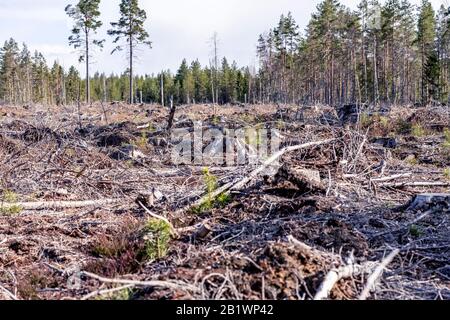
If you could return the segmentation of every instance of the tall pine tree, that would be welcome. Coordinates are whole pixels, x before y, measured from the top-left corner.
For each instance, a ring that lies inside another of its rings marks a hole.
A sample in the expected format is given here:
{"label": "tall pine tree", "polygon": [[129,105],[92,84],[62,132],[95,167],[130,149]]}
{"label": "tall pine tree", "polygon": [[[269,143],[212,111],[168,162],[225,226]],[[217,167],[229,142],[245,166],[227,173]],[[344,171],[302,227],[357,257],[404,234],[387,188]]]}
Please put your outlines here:
{"label": "tall pine tree", "polygon": [[102,25],[102,23],[99,19],[100,13],[99,8],[100,0],[80,0],[76,6],[68,5],[65,10],[68,16],[74,20],[75,24],[72,30],[72,34],[69,38],[69,44],[73,46],[76,49],[81,49],[81,53],[79,57],[80,62],[85,62],[86,66],[86,102],[90,104],[90,80],[89,67],[90,61],[91,45],[103,47],[104,40],[94,39],[92,37]]}
{"label": "tall pine tree", "polygon": [[[144,26],[147,16],[146,12],[139,7],[138,0],[122,0],[120,7],[120,12],[121,16],[118,22],[111,23],[112,29],[108,30],[108,34],[115,37],[114,43],[117,43],[122,40],[126,40],[129,56],[129,100],[132,105],[134,102],[134,97],[133,60],[136,46],[143,44],[151,47],[151,43],[149,40],[149,35]],[[113,51],[112,53],[123,49],[122,45],[118,45]]]}

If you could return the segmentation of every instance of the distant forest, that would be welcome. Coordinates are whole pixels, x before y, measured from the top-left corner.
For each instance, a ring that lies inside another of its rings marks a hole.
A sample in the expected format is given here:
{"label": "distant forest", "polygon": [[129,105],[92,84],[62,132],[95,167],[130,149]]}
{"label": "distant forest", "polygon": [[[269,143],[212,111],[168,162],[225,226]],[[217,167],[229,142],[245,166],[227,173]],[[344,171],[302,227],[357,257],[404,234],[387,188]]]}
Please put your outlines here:
{"label": "distant forest", "polygon": [[[281,16],[278,25],[264,33],[257,39],[257,51],[259,66],[238,67],[236,63],[215,55],[208,66],[202,66],[199,61],[188,62],[184,60],[175,74],[169,71],[148,75],[134,75],[132,59],[129,68],[119,75],[107,75],[97,72],[83,80],[75,67],[65,70],[57,61],[50,66],[40,52],[31,53],[25,44],[21,46],[13,39],[7,40],[0,50],[0,101],[9,104],[23,104],[36,103],[61,105],[75,103],[80,100],[87,101],[122,101],[169,104],[210,103],[281,103],[338,105],[354,103],[383,104],[411,104],[448,103],[450,98],[450,9],[443,6],[436,13],[429,1],[424,0],[418,8],[406,0],[388,0],[383,4],[375,1],[362,0],[355,12],[334,0],[324,0],[317,8],[305,31],[301,32],[291,13]],[[144,44],[151,44],[147,41],[148,35],[142,27],[146,16],[145,12],[137,7],[137,0],[128,1],[123,0],[120,9],[124,17],[132,9],[141,19],[141,26],[135,30],[141,37],[123,33],[126,20],[112,23],[113,28],[109,33],[117,43],[121,36],[127,39],[128,49],[133,50],[133,39],[141,39]],[[94,11],[98,18],[98,0],[82,0],[85,6],[67,7],[66,11],[76,22],[68,43],[79,49],[84,40],[81,36],[84,29],[83,14]],[[87,54],[80,56],[80,61],[86,61],[90,53],[84,46]],[[102,24],[99,20],[92,28],[93,33]],[[93,43],[101,46],[104,40],[100,40]]]}

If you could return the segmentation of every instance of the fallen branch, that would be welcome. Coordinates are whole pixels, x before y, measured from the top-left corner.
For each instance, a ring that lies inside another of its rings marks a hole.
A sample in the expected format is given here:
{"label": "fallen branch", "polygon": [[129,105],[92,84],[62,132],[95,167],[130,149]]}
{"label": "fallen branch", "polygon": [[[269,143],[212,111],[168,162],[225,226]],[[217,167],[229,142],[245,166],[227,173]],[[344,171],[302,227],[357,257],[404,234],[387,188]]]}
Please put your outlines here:
{"label": "fallen branch", "polygon": [[130,289],[134,287],[134,285],[132,285],[128,284],[128,285],[121,286],[116,288],[102,290],[98,290],[84,296],[81,300],[88,300],[94,297],[101,296],[114,293],[120,291],[127,289]]}
{"label": "fallen branch", "polygon": [[55,209],[62,209],[81,208],[95,206],[102,206],[110,204],[115,204],[119,203],[123,201],[123,199],[105,199],[101,200],[97,200],[77,201],[53,201],[31,202],[5,203],[0,203],[0,209],[4,209],[19,208],[23,210],[32,210]]}
{"label": "fallen branch", "polygon": [[15,295],[8,290],[2,286],[0,284],[0,292],[2,292],[8,297],[13,300],[19,300]]}
{"label": "fallen branch", "polygon": [[370,292],[374,287],[376,283],[382,274],[384,270],[394,259],[400,252],[400,251],[401,250],[397,249],[390,254],[377,266],[375,270],[370,276],[367,281],[367,283],[364,289],[359,298],[359,300],[366,300],[370,294]]}
{"label": "fallen branch", "polygon": [[367,282],[367,284],[363,292],[360,296],[360,299],[366,299],[378,278],[380,277],[383,271],[392,260],[399,254],[400,250],[396,249],[385,259],[379,263],[375,262],[367,262],[361,265],[354,264],[331,270],[327,275],[318,290],[313,300],[323,300],[328,299],[329,295],[336,283],[343,279],[356,277],[365,274],[371,274]]}
{"label": "fallen branch", "polygon": [[450,183],[442,182],[403,182],[401,183],[385,183],[378,185],[381,187],[401,188],[406,187],[450,187]]}
{"label": "fallen branch", "polygon": [[398,174],[386,177],[380,178],[371,179],[371,182],[385,182],[394,180],[402,178],[411,177],[412,175],[412,173],[401,173],[403,174]]}
{"label": "fallen branch", "polygon": [[148,281],[127,280],[123,279],[114,279],[102,277],[91,273],[82,271],[80,275],[97,280],[103,283],[111,283],[116,284],[131,285],[135,287],[155,287],[171,289],[176,290],[188,290],[194,292],[199,292],[198,288],[192,285],[186,284],[181,282],[169,281],[158,281],[160,280]]}
{"label": "fallen branch", "polygon": [[343,279],[349,278],[365,274],[371,273],[377,263],[369,262],[363,265],[358,265],[354,264],[339,268],[333,269],[329,272],[320,286],[313,300],[323,300],[328,299],[329,295],[336,283]]}
{"label": "fallen branch", "polygon": [[268,167],[276,161],[286,153],[308,148],[322,145],[330,143],[336,141],[336,139],[331,139],[327,140],[320,141],[307,143],[305,144],[287,147],[283,149],[276,153],[263,163],[264,164],[252,172],[247,176],[230,188],[231,191],[238,191],[242,189],[250,182],[254,179]]}
{"label": "fallen branch", "polygon": [[170,221],[166,218],[162,216],[156,214],[150,211],[141,201],[137,201],[137,202],[141,208],[142,208],[151,216],[156,219],[161,220],[168,224],[172,229],[174,229],[173,226]]}

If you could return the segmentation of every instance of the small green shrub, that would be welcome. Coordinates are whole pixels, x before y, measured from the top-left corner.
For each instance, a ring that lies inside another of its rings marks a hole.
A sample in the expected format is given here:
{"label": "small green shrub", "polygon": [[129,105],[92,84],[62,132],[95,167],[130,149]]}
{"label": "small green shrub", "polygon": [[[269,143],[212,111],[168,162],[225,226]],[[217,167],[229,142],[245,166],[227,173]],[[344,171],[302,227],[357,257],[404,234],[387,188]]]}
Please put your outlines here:
{"label": "small green shrub", "polygon": [[389,127],[389,118],[383,116],[382,115],[379,119],[380,124],[384,127],[386,128]]}
{"label": "small green shrub", "polygon": [[446,128],[444,131],[444,140],[443,147],[447,149],[450,149],[450,129]]}
{"label": "small green shrub", "polygon": [[134,145],[140,149],[144,149],[147,148],[148,144],[148,137],[146,132],[142,132],[141,135],[142,136],[138,138],[134,141]]}
{"label": "small green shrub", "polygon": [[409,232],[410,230],[410,233],[413,237],[418,238],[422,235],[422,232],[418,226],[414,225],[412,227],[411,225]]}
{"label": "small green shrub", "polygon": [[197,214],[201,214],[210,210],[216,207],[222,208],[231,202],[231,198],[229,194],[223,193],[218,196],[214,197],[213,193],[217,190],[217,178],[209,172],[208,167],[203,170],[204,181],[207,190],[206,201],[200,205],[192,208],[190,213]]}
{"label": "small green shrub", "polygon": [[212,124],[217,126],[220,122],[220,118],[217,116],[213,116],[213,119],[212,117],[211,122]]}
{"label": "small green shrub", "polygon": [[411,133],[414,137],[424,137],[426,134],[426,132],[424,128],[419,124],[415,124],[412,126]]}
{"label": "small green shrub", "polygon": [[223,193],[217,197],[216,202],[217,206],[221,207],[222,208],[228,205],[231,201],[231,196],[229,194]]}
{"label": "small green shrub", "polygon": [[18,195],[13,192],[9,190],[4,190],[2,200],[0,206],[0,214],[7,215],[16,215],[20,213],[23,209],[21,206],[17,205],[18,199]]}
{"label": "small green shrub", "polygon": [[444,168],[444,172],[443,174],[445,179],[450,180],[450,168],[446,168],[445,170]]}
{"label": "small green shrub", "polygon": [[162,258],[166,256],[169,249],[169,243],[171,239],[172,231],[171,225],[166,222],[159,219],[151,219],[146,223],[145,231],[147,234],[145,238],[145,248],[146,258],[151,261]]}
{"label": "small green shrub", "polygon": [[419,163],[418,159],[414,156],[410,156],[405,159],[405,161],[406,163],[412,166],[418,165]]}
{"label": "small green shrub", "polygon": [[207,192],[207,200],[204,205],[205,205],[205,210],[209,210],[213,208],[214,204],[213,192],[217,189],[217,178],[213,175],[210,172],[208,168],[204,168],[203,171],[203,177]]}
{"label": "small green shrub", "polygon": [[373,123],[373,119],[372,118],[369,114],[365,113],[361,113],[359,117],[359,121],[362,128],[366,128],[366,129],[370,127]]}
{"label": "small green shrub", "polygon": [[396,133],[401,134],[408,134],[411,132],[412,128],[412,127],[411,123],[403,119],[398,119],[396,125]]}
{"label": "small green shrub", "polygon": [[118,291],[106,294],[101,295],[96,297],[95,300],[100,301],[106,300],[109,301],[124,301],[131,300],[134,291],[128,288],[127,289],[123,289]]}

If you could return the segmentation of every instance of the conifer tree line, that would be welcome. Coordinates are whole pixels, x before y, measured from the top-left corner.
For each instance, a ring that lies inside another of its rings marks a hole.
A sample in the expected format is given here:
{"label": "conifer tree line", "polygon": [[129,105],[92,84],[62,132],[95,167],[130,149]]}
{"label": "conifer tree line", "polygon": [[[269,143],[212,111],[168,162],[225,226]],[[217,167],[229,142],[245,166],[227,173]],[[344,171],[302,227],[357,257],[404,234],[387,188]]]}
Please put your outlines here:
{"label": "conifer tree line", "polygon": [[447,103],[449,99],[450,83],[449,73],[450,67],[450,8],[441,6],[437,14],[428,0],[423,0],[419,7],[415,7],[407,0],[386,0],[383,4],[375,0],[362,0],[355,11],[350,10],[335,0],[325,0],[319,4],[308,25],[304,35],[300,34],[299,29],[291,14],[282,17],[277,27],[260,36],[258,43],[258,51],[261,67],[258,80],[262,82],[258,92],[260,101],[281,101],[294,103],[338,105],[350,103],[401,104],[440,102]]}
{"label": "conifer tree line", "polygon": [[0,102],[15,104],[37,103],[62,105],[84,100],[88,103],[95,101],[120,101],[170,104],[211,103],[282,103],[339,105],[353,103],[386,104],[427,104],[431,102],[448,103],[450,98],[450,8],[441,6],[436,13],[428,0],[423,0],[420,6],[414,6],[407,0],[387,0],[383,3],[373,0],[362,0],[355,11],[343,6],[336,0],[325,0],[318,5],[305,30],[301,31],[291,12],[281,17],[277,26],[260,36],[257,42],[258,68],[250,67],[241,68],[224,58],[214,57],[214,63],[203,67],[198,60],[190,62],[184,59],[175,74],[168,70],[149,75],[137,75],[133,63],[139,45],[150,47],[149,34],[143,27],[148,15],[140,8],[137,0],[121,0],[119,21],[111,23],[108,32],[116,46],[115,51],[127,49],[129,66],[122,74],[90,73],[90,61],[93,47],[103,47],[105,39],[98,39],[96,33],[102,25],[99,8],[100,0],[80,0],[76,6],[66,6],[66,13],[75,21],[68,43],[79,51],[79,61],[85,63],[87,77],[82,79],[78,70],[72,66],[66,70],[56,61],[50,66],[40,52],[31,53],[25,44],[20,45],[13,39],[7,40],[0,50]]}

